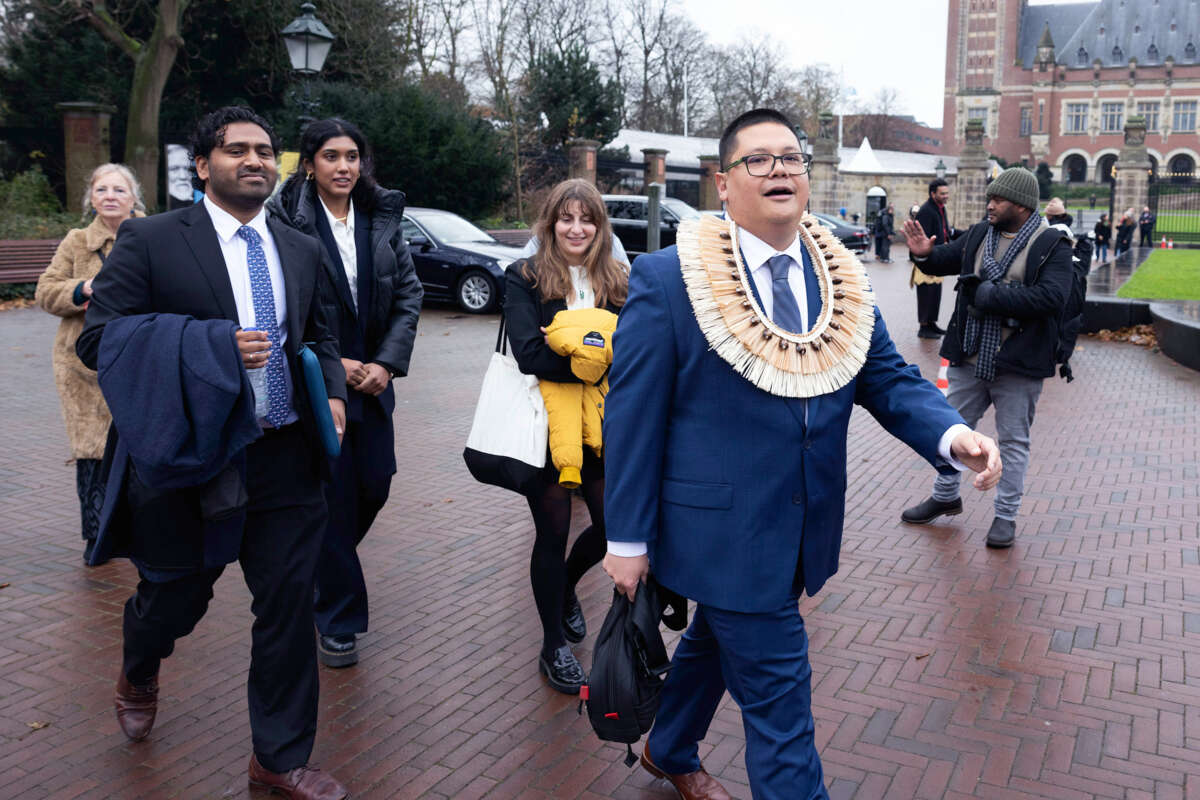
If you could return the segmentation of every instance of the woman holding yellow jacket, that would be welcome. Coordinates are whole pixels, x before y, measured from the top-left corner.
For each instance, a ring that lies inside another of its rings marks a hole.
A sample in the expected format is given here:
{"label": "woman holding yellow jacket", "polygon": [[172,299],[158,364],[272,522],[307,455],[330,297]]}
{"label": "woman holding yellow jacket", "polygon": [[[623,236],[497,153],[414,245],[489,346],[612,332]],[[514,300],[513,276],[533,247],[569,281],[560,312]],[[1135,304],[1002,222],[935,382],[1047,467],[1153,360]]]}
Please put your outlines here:
{"label": "woman holding yellow jacket", "polygon": [[[571,368],[571,358],[554,352],[546,341],[545,330],[561,310],[601,307],[617,314],[626,299],[628,280],[625,268],[612,258],[612,232],[599,191],[586,181],[575,179],[558,184],[550,193],[533,230],[540,243],[535,256],[512,263],[507,270],[504,310],[511,350],[522,372],[545,380],[563,383],[581,383]],[[603,462],[593,451],[584,451],[579,483],[592,523],[577,538],[565,560],[571,517],[571,490],[559,483],[559,472],[549,457],[539,486],[526,497],[536,526],[530,571],[534,597],[543,629],[543,641],[538,668],[555,690],[576,695],[585,675],[567,642],[582,642],[587,628],[574,588],[584,573],[604,558],[606,547],[603,504],[604,486]]]}

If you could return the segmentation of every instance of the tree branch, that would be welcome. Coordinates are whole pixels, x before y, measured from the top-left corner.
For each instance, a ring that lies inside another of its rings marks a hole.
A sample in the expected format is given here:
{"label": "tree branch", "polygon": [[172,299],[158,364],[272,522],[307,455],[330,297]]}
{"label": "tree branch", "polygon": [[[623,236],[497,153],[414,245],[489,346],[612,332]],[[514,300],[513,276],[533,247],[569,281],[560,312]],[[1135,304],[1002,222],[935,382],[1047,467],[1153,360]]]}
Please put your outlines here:
{"label": "tree branch", "polygon": [[132,58],[136,59],[143,48],[143,43],[135,38],[128,35],[111,13],[103,0],[71,0],[71,5],[75,6],[82,14],[89,24],[124,53]]}

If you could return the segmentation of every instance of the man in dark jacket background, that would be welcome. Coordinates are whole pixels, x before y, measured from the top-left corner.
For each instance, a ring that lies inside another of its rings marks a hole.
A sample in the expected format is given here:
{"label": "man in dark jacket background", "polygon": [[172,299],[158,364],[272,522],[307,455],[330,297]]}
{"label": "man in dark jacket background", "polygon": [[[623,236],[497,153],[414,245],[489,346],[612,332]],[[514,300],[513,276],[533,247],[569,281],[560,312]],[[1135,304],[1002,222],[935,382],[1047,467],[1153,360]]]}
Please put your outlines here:
{"label": "man in dark jacket background", "polygon": [[[1029,455],[1030,430],[1044,378],[1054,375],[1060,316],[1068,299],[1072,272],[1071,240],[1037,213],[1038,187],[1034,173],[1018,166],[1004,171],[988,186],[987,221],[976,224],[954,242],[939,245],[912,219],[903,228],[911,255],[923,272],[936,275],[958,275],[956,308],[940,351],[950,364],[948,399],[969,426],[974,426],[990,405],[995,407],[997,431],[1004,469],[995,500],[995,517],[986,537],[988,547],[1012,546]],[[930,498],[902,512],[903,522],[926,525],[941,516],[962,513],[958,475],[938,475]]]}
{"label": "man in dark jacket background", "polygon": [[885,263],[891,263],[890,254],[891,237],[894,233],[894,207],[889,203],[885,209],[881,210],[876,218],[874,226],[874,233],[876,248],[876,255],[879,261]]}
{"label": "man in dark jacket background", "polygon": [[[942,294],[942,277],[930,274],[917,265],[915,259],[909,284],[914,287],[917,297],[918,337],[923,338],[939,338],[946,332],[937,325]],[[949,223],[946,208],[950,195],[950,190],[946,181],[936,177],[928,186],[928,199],[917,212],[916,219],[926,236],[939,245],[949,243],[955,234]]]}

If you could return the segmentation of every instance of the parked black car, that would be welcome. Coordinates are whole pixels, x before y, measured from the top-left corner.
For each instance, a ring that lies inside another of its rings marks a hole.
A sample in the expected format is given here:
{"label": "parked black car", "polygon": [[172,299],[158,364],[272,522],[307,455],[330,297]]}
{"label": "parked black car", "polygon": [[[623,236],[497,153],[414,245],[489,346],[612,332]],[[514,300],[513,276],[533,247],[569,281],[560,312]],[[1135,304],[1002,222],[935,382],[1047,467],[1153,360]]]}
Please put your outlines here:
{"label": "parked black car", "polygon": [[467,220],[451,212],[429,208],[409,207],[405,211],[402,223],[403,234],[409,245],[417,273],[428,299],[452,300],[468,313],[485,313],[498,308],[503,298],[505,268],[520,256],[520,248],[505,245]]}
{"label": "parked black car", "polygon": [[843,243],[848,249],[860,255],[870,248],[872,238],[867,228],[863,226],[850,224],[834,216],[816,213],[811,214],[833,232]]}
{"label": "parked black car", "polygon": [[[614,232],[620,239],[626,251],[631,258],[647,251],[647,220],[648,198],[640,195],[604,195],[603,199]],[[680,221],[700,217],[700,212],[681,200],[668,197],[662,201],[662,218],[660,224],[660,247],[664,248],[675,244],[677,227]]]}

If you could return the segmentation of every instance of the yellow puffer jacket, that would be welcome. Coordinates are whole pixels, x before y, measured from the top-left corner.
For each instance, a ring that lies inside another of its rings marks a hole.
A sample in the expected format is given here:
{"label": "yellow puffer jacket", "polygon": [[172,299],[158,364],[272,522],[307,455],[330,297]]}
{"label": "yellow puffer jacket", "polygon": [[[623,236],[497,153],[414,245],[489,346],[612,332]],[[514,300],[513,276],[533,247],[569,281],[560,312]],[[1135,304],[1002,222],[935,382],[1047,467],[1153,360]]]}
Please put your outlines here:
{"label": "yellow puffer jacket", "polygon": [[612,336],[616,326],[617,315],[605,309],[589,308],[559,311],[546,330],[549,347],[556,353],[571,358],[571,370],[583,383],[563,383],[542,379],[539,383],[547,411],[549,430],[549,445],[553,464],[560,470],[559,483],[569,489],[580,486],[584,446],[590,447],[597,456],[602,455],[602,426],[605,396],[608,390],[607,372],[612,359]]}

